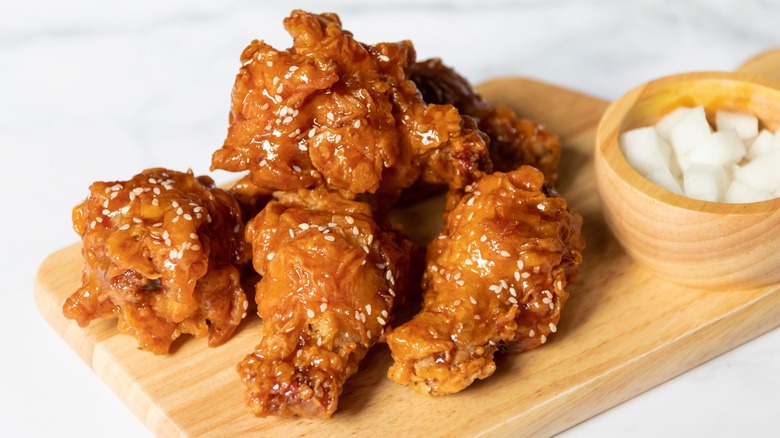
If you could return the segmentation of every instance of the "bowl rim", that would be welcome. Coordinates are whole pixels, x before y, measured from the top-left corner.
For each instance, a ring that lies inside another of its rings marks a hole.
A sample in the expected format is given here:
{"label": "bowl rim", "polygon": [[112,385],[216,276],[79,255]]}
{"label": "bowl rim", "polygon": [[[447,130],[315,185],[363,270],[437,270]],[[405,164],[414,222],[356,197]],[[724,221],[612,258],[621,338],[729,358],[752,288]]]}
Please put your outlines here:
{"label": "bowl rim", "polygon": [[[627,162],[618,144],[619,132],[626,117],[636,104],[652,94],[645,91],[661,88],[674,83],[700,81],[719,81],[748,83],[761,89],[767,89],[777,94],[780,102],[780,82],[755,75],[735,72],[707,71],[700,71],[665,76],[643,83],[624,94],[610,104],[600,119],[596,133],[596,159],[604,162],[617,176],[624,183],[655,201],[683,209],[715,214],[756,214],[771,213],[780,210],[780,197],[754,203],[729,203],[698,200],[673,193],[657,185],[644,177]],[[780,126],[775,130],[780,131]]]}

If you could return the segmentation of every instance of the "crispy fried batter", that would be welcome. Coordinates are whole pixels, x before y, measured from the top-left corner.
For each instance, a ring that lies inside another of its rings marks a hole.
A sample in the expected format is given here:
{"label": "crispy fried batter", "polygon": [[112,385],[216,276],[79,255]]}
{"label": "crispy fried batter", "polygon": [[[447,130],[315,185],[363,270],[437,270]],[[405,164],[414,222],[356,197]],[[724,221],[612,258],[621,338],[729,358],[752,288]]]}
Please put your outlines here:
{"label": "crispy fried batter", "polygon": [[276,50],[262,41],[253,41],[241,55],[242,65],[234,85],[228,134],[222,148],[213,154],[212,168],[233,171],[250,170],[250,180],[262,192],[325,186],[348,197],[361,193],[380,193],[391,199],[418,179],[445,184],[452,188],[461,188],[477,179],[483,169],[491,169],[484,138],[470,119],[463,120],[452,105],[425,104],[412,81],[408,80],[406,70],[416,61],[412,42],[382,43],[373,46],[357,42],[350,32],[342,30],[338,16],[331,14],[316,15],[296,10],[283,23],[294,39],[293,47],[285,51]]}
{"label": "crispy fried batter", "polygon": [[256,296],[258,311],[264,322],[264,336],[256,351],[239,363],[237,369],[247,389],[248,405],[254,414],[260,416],[273,415],[315,417],[329,417],[335,410],[345,380],[356,372],[360,361],[371,346],[384,337],[384,331],[392,316],[394,306],[404,292],[411,244],[387,227],[376,223],[367,204],[348,200],[324,189],[285,194],[277,201],[273,201],[247,226],[247,237],[253,246],[255,268],[263,277],[257,286]]}
{"label": "crispy fried batter", "polygon": [[430,59],[413,64],[409,70],[411,79],[415,82],[426,102],[436,104],[451,104],[458,108],[460,114],[473,117],[477,120],[479,128],[489,137],[489,151],[494,170],[504,172],[512,171],[522,165],[530,165],[542,171],[548,183],[553,186],[557,185],[561,146],[559,138],[539,124],[527,119],[520,118],[509,108],[501,106],[495,107],[487,103],[471,86],[468,81],[452,69],[443,64],[440,59]]}
{"label": "crispy fried batter", "polygon": [[84,326],[96,319],[118,317],[118,331],[137,337],[139,348],[158,354],[166,354],[174,340],[185,333],[200,337],[209,333],[209,346],[217,346],[228,340],[243,317],[248,304],[239,280],[237,265],[248,262],[249,248],[242,238],[243,228],[238,205],[228,193],[215,187],[212,179],[163,169],[149,169],[125,182],[96,182],[90,188],[91,195],[73,210],[74,229],[82,237],[85,262],[82,286],[64,302],[64,315]]}
{"label": "crispy fried batter", "polygon": [[472,191],[461,198],[446,217],[443,232],[428,247],[428,265],[424,280],[424,307],[420,314],[388,335],[388,341],[395,363],[388,372],[389,377],[399,383],[410,386],[420,393],[438,395],[459,392],[475,380],[489,377],[495,371],[494,354],[499,348],[526,350],[544,343],[547,335],[556,331],[561,309],[567,298],[566,285],[575,278],[585,242],[581,234],[582,217],[568,209],[564,199],[543,194],[543,175],[533,167],[524,166],[510,173],[494,173],[475,183]]}

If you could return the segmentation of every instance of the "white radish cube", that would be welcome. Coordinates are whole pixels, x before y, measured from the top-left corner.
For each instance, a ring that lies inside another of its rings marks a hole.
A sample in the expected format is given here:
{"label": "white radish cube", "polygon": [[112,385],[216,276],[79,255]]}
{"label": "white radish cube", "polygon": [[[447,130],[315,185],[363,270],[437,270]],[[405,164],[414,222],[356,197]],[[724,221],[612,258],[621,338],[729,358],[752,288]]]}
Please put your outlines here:
{"label": "white radish cube", "polygon": [[780,149],[780,142],[777,142],[774,134],[767,130],[762,130],[753,141],[748,149],[746,157],[748,160],[752,160],[772,150]]}
{"label": "white radish cube", "polygon": [[758,190],[765,191],[772,193],[780,189],[780,150],[773,150],[759,156],[753,160],[743,165],[736,168],[734,172],[734,178],[751,186]]}
{"label": "white radish cube", "polygon": [[711,134],[690,152],[687,158],[692,163],[707,164],[711,164],[723,166],[734,164],[742,160],[746,153],[744,144],[734,129],[728,129],[728,130],[716,132]]}
{"label": "white radish cube", "polygon": [[666,168],[661,168],[656,170],[655,170],[646,175],[646,178],[655,184],[671,192],[680,195],[684,195],[679,180]]}
{"label": "white radish cube", "polygon": [[719,202],[723,200],[726,192],[731,182],[724,168],[718,165],[694,163],[689,166],[685,173],[684,180],[684,192],[685,196],[696,199],[713,202]]}
{"label": "white radish cube", "polygon": [[665,116],[654,125],[660,136],[669,142],[671,138],[671,132],[674,126],[686,115],[690,112],[692,108],[686,107],[679,107],[674,110]]}
{"label": "white radish cube", "polygon": [[703,141],[708,138],[712,131],[705,114],[703,107],[699,106],[691,110],[681,118],[671,131],[671,142],[675,152],[679,156],[685,156]]}
{"label": "white radish cube", "polygon": [[620,135],[620,143],[621,149],[628,163],[641,174],[645,175],[657,169],[664,168],[668,169],[671,155],[671,147],[659,136],[654,128],[650,127],[645,127],[628,131]]}
{"label": "white radish cube", "polygon": [[755,137],[758,133],[758,121],[757,117],[751,114],[738,112],[718,111],[716,114],[716,122],[717,130],[722,131],[730,129],[734,129],[742,140],[746,140]]}
{"label": "white radish cube", "polygon": [[738,180],[734,180],[727,191],[724,200],[728,203],[745,203],[760,202],[774,198],[773,194],[769,192],[758,190]]}

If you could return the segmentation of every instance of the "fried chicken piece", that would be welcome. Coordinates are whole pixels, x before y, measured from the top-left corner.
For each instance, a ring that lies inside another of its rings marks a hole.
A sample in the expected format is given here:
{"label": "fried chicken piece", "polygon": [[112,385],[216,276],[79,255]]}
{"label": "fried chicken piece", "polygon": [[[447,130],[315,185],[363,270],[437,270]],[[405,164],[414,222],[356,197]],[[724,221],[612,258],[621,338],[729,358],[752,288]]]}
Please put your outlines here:
{"label": "fried chicken piece", "polygon": [[239,265],[248,262],[249,247],[242,238],[243,225],[238,204],[228,193],[215,187],[213,180],[204,176],[196,178],[191,174],[157,168],[146,170],[126,182],[94,182],[90,188],[90,196],[73,210],[74,229],[82,237],[85,266],[81,287],[64,302],[63,314],[85,328],[94,319],[118,318],[118,331],[137,337],[139,348],[158,354],[167,354],[173,341],[185,333],[201,337],[209,333],[208,346],[217,346],[228,340],[244,316],[248,303],[240,282]]}
{"label": "fried chicken piece", "polygon": [[564,198],[544,195],[544,176],[535,168],[523,166],[510,173],[494,173],[478,181],[447,215],[442,234],[429,245],[427,270],[423,281],[424,295],[423,310],[410,321],[393,330],[387,340],[395,363],[387,373],[391,379],[424,394],[440,395],[458,392],[469,386],[474,380],[489,377],[495,370],[494,355],[499,349],[528,350],[546,342],[546,337],[556,329],[562,307],[568,296],[565,287],[576,278],[584,243],[581,233],[582,217],[568,209]]}
{"label": "fried chicken piece", "polygon": [[476,180],[490,164],[485,140],[473,121],[462,119],[454,106],[425,104],[412,81],[408,80],[406,70],[415,62],[415,52],[411,42],[363,44],[355,40],[350,32],[343,30],[337,14],[318,15],[296,10],[283,23],[293,38],[293,47],[285,51],[277,50],[262,41],[253,41],[240,56],[242,64],[234,85],[228,133],[223,146],[213,154],[212,168],[233,171],[250,171],[248,182],[255,185],[257,193],[325,186],[350,198],[359,193],[380,193],[391,199],[419,178],[460,188]]}
{"label": "fried chicken piece", "polygon": [[522,165],[530,165],[542,171],[548,183],[557,186],[561,144],[559,138],[539,124],[527,119],[519,118],[510,108],[501,106],[495,107],[487,103],[472,87],[468,81],[451,68],[444,65],[440,59],[431,59],[414,63],[409,70],[411,78],[416,84],[426,102],[434,104],[453,104],[462,115],[471,116],[477,120],[479,129],[489,137],[489,153],[495,171],[508,172]]}
{"label": "fried chicken piece", "polygon": [[335,410],[345,381],[357,371],[358,365],[371,346],[384,337],[384,331],[391,320],[394,306],[404,295],[411,244],[384,224],[376,224],[368,204],[348,200],[324,189],[283,194],[278,200],[272,202],[247,226],[247,238],[253,245],[253,266],[263,277],[256,287],[257,312],[264,320],[264,336],[255,351],[238,364],[237,370],[247,388],[248,407],[257,416],[279,415],[328,418]]}

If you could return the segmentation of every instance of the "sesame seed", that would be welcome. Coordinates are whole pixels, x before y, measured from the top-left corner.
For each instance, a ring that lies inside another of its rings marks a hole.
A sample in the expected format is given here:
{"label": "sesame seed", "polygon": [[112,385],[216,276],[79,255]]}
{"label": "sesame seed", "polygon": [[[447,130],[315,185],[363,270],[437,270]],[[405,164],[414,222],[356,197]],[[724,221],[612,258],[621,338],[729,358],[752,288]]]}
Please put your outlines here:
{"label": "sesame seed", "polygon": [[121,207],[120,211],[122,214],[126,214],[130,209],[130,206],[126,206],[122,208]]}
{"label": "sesame seed", "polygon": [[[430,270],[434,272],[438,272],[439,268],[435,265],[431,265]],[[383,266],[384,268],[384,265]]]}
{"label": "sesame seed", "polygon": [[326,303],[322,303],[320,306],[320,308],[321,312],[325,312],[327,310],[328,304]]}
{"label": "sesame seed", "polygon": [[316,129],[315,128],[311,128],[311,129],[308,133],[308,137],[311,138],[315,135],[316,131]]}
{"label": "sesame seed", "polygon": [[388,314],[387,310],[383,310],[382,309],[381,314],[383,317],[387,317],[388,315]]}
{"label": "sesame seed", "polygon": [[508,301],[513,304],[518,304],[518,302],[516,298],[514,297],[509,297]]}
{"label": "sesame seed", "polygon": [[547,297],[546,297],[542,299],[542,302],[545,304],[549,304],[551,303],[551,299]]}
{"label": "sesame seed", "polygon": [[192,216],[190,214],[186,213],[183,216],[185,219],[189,221],[192,220]]}
{"label": "sesame seed", "polygon": [[153,224],[152,227],[161,227],[162,225],[162,223],[160,222]]}
{"label": "sesame seed", "polygon": [[480,238],[480,242],[485,242],[487,240],[487,236],[483,234]]}
{"label": "sesame seed", "polygon": [[[299,349],[296,353],[296,357],[300,357],[303,351]],[[287,331],[288,333],[293,330],[293,327],[290,327]]]}
{"label": "sesame seed", "polygon": [[331,121],[335,120],[334,119],[334,116],[332,112],[328,112],[326,115],[327,119]]}
{"label": "sesame seed", "polygon": [[153,192],[155,195],[159,195],[161,194],[161,190],[157,187],[156,186],[153,190]]}
{"label": "sesame seed", "polygon": [[473,265],[473,261],[470,259],[466,259],[464,262],[465,265]]}
{"label": "sesame seed", "polygon": [[520,281],[520,273],[519,271],[515,271],[514,273],[514,277],[516,281]]}
{"label": "sesame seed", "polygon": [[390,60],[388,56],[384,55],[379,55],[379,59],[384,62],[388,62]]}
{"label": "sesame seed", "polygon": [[281,96],[277,94],[275,97],[275,101],[278,103],[280,103],[282,101],[282,97]]}
{"label": "sesame seed", "polygon": [[240,228],[240,224],[237,223],[234,227],[233,230],[234,233],[238,233]]}
{"label": "sesame seed", "polygon": [[154,198],[152,201],[152,205],[157,206],[159,205],[159,202],[157,198]]}
{"label": "sesame seed", "polygon": [[148,181],[150,184],[155,184],[157,183],[156,179],[152,178],[149,178]]}
{"label": "sesame seed", "polygon": [[395,293],[393,289],[389,287],[388,292],[391,296],[395,297]]}
{"label": "sesame seed", "polygon": [[96,221],[93,220],[90,224],[90,228],[93,229],[94,229],[96,225]]}
{"label": "sesame seed", "polygon": [[504,250],[503,249],[500,253],[501,256],[504,257],[509,257],[510,255],[510,253],[508,251]]}
{"label": "sesame seed", "polygon": [[292,229],[288,229],[289,234],[291,238],[294,238],[294,233]]}
{"label": "sesame seed", "polygon": [[298,227],[303,230],[308,230],[310,226],[309,225],[308,223],[300,223]]}
{"label": "sesame seed", "polygon": [[113,199],[117,197],[118,196],[118,192],[112,192],[110,196],[110,199]]}
{"label": "sesame seed", "polygon": [[313,310],[311,309],[307,309],[307,317],[311,319],[312,318],[314,318],[315,314]]}
{"label": "sesame seed", "polygon": [[109,215],[111,213],[110,210],[106,209],[103,209],[102,212],[103,215]]}
{"label": "sesame seed", "polygon": [[510,287],[509,289],[510,295],[515,296],[516,298],[517,294],[516,289],[514,287]]}
{"label": "sesame seed", "polygon": [[459,280],[461,276],[461,273],[459,272],[455,274],[453,278],[455,279],[453,280]]}
{"label": "sesame seed", "polygon": [[466,204],[468,206],[472,206],[474,202],[474,198],[472,197],[470,198],[469,199]]}
{"label": "sesame seed", "polygon": [[472,296],[470,296],[470,302],[474,305],[478,304],[477,303],[476,299]]}
{"label": "sesame seed", "polygon": [[337,143],[341,142],[342,138],[343,137],[339,134],[337,134],[335,138],[335,142]]}
{"label": "sesame seed", "polygon": [[549,327],[552,333],[558,332],[557,331],[557,327],[554,323],[550,322],[549,325]]}
{"label": "sesame seed", "polygon": [[345,219],[346,222],[351,225],[354,224],[354,218],[350,216],[346,216]]}
{"label": "sesame seed", "polygon": [[385,264],[380,263],[376,263],[375,266],[379,269],[383,269],[385,268]]}
{"label": "sesame seed", "polygon": [[491,291],[498,293],[500,293],[501,289],[502,288],[498,285],[492,285],[487,288]]}
{"label": "sesame seed", "polygon": [[481,192],[477,190],[476,190],[473,192],[474,196],[478,196],[481,195]]}
{"label": "sesame seed", "polygon": [[368,244],[370,245],[373,241],[373,234],[369,234],[367,240]]}
{"label": "sesame seed", "polygon": [[202,211],[202,207],[198,206],[196,206],[193,210],[193,212],[197,213],[201,211]]}
{"label": "sesame seed", "polygon": [[529,337],[533,337],[535,336],[535,332],[532,328],[529,332]]}
{"label": "sesame seed", "polygon": [[328,225],[330,227],[335,227],[338,225],[334,222],[329,222]]}
{"label": "sesame seed", "polygon": [[168,239],[163,240],[165,241],[166,246],[171,246],[171,241],[172,240]]}
{"label": "sesame seed", "polygon": [[357,227],[355,225],[352,229],[352,231],[353,235],[357,236],[359,233],[359,231]]}
{"label": "sesame seed", "polygon": [[273,66],[273,62],[269,60],[269,61],[266,62],[267,67],[271,67]]}
{"label": "sesame seed", "polygon": [[548,338],[544,335],[541,335],[541,342],[542,344],[546,343],[547,339]]}
{"label": "sesame seed", "polygon": [[121,231],[126,230],[130,228],[130,225],[129,224],[125,224],[119,227],[120,232]]}
{"label": "sesame seed", "polygon": [[288,116],[284,118],[282,122],[284,124],[288,124],[294,119],[290,116]]}
{"label": "sesame seed", "polygon": [[196,245],[192,245],[191,249],[194,251],[196,251],[200,250],[200,245],[194,244]]}
{"label": "sesame seed", "polygon": [[523,272],[521,275],[522,278],[525,279],[529,278],[532,275],[528,272]]}
{"label": "sesame seed", "polygon": [[507,282],[503,279],[500,280],[500,284],[503,290],[508,288],[508,286]]}
{"label": "sesame seed", "polygon": [[456,281],[456,284],[460,286],[464,286],[465,285],[465,281],[463,280],[460,280]]}
{"label": "sesame seed", "polygon": [[389,269],[387,272],[386,270],[386,274],[385,276],[388,281],[392,279],[392,273]]}
{"label": "sesame seed", "polygon": [[361,121],[360,120],[356,120],[353,125],[355,129],[359,129],[361,125]]}
{"label": "sesame seed", "polygon": [[386,321],[381,317],[377,317],[377,321],[381,324],[379,325],[385,325],[386,323]]}
{"label": "sesame seed", "polygon": [[283,84],[280,84],[276,90],[276,94],[281,94],[283,91]]}
{"label": "sesame seed", "polygon": [[199,236],[195,233],[190,233],[189,237],[192,239],[197,239],[198,237]]}
{"label": "sesame seed", "polygon": [[361,266],[364,266],[366,264],[366,260],[364,258],[361,262]]}
{"label": "sesame seed", "polygon": [[[134,201],[136,198],[136,194],[133,192],[132,191],[129,195],[129,199],[130,201]],[[104,204],[104,207],[107,207],[107,200]]]}
{"label": "sesame seed", "polygon": [[163,239],[167,239],[169,238],[169,234],[167,230],[165,231],[163,231],[162,235]]}
{"label": "sesame seed", "polygon": [[370,316],[371,314],[372,308],[370,304],[368,304],[365,306],[367,314]]}
{"label": "sesame seed", "polygon": [[524,263],[522,259],[518,259],[517,262],[518,270],[522,270],[524,267]]}
{"label": "sesame seed", "polygon": [[273,252],[271,252],[267,254],[267,260],[270,261],[274,259],[275,255],[275,253]]}
{"label": "sesame seed", "polygon": [[335,237],[331,235],[326,235],[324,236],[325,240],[332,242],[335,241]]}
{"label": "sesame seed", "polygon": [[558,289],[562,290],[564,288],[563,283],[560,279],[557,283],[557,285]]}
{"label": "sesame seed", "polygon": [[294,171],[298,173],[301,172],[301,168],[299,166],[295,165],[292,166],[292,167]]}
{"label": "sesame seed", "polygon": [[262,105],[261,109],[264,111],[268,109],[270,104],[266,103]]}
{"label": "sesame seed", "polygon": [[363,246],[363,250],[368,254],[370,252],[368,246],[364,245]]}
{"label": "sesame seed", "polygon": [[177,254],[177,251],[175,249],[171,249],[169,252],[169,258],[173,259],[176,258]]}
{"label": "sesame seed", "polygon": [[474,319],[477,320],[481,320],[481,316],[479,315],[474,315]]}
{"label": "sesame seed", "polygon": [[[134,223],[142,223],[143,221],[141,219],[133,217],[135,218],[132,219]],[[100,218],[101,220],[103,219],[101,218]]]}
{"label": "sesame seed", "polygon": [[180,206],[176,211],[177,215],[181,215],[183,214],[183,210]]}
{"label": "sesame seed", "polygon": [[103,222],[103,218],[98,216],[99,217],[96,217],[95,221],[99,222],[97,223],[101,223]]}
{"label": "sesame seed", "polygon": [[473,218],[474,214],[475,213],[471,212],[468,217],[467,220],[470,222]]}
{"label": "sesame seed", "polygon": [[303,143],[299,143],[298,147],[300,151],[304,152],[308,150],[307,146]]}

